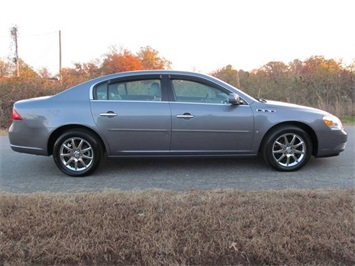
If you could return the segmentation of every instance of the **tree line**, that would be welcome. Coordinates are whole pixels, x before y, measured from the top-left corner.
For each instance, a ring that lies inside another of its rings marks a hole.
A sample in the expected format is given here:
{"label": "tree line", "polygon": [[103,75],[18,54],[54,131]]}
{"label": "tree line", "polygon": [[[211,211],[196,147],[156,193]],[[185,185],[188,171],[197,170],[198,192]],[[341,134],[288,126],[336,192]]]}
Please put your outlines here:
{"label": "tree line", "polygon": [[[235,70],[231,64],[210,73],[210,74],[242,90],[255,97],[289,102],[311,106],[329,111],[341,117],[355,115],[355,61],[351,64],[346,66],[340,61],[332,59],[327,59],[322,56],[313,56],[303,61],[297,59],[287,64],[283,62],[270,62],[259,68],[251,71]],[[74,63],[72,68],[63,68],[61,72],[61,80],[52,77],[50,73],[45,67],[37,71],[20,59],[20,77],[16,77],[16,70],[13,63],[10,59],[0,60],[0,127],[8,127],[11,122],[11,112],[13,103],[17,100],[53,94],[93,78],[112,73],[136,70],[170,69],[172,63],[160,55],[158,51],[148,46],[141,48],[139,52],[133,54],[130,50],[112,48],[100,59],[96,59],[86,63]]]}
{"label": "tree line", "polygon": [[215,71],[210,74],[219,78],[232,85],[236,86],[254,97],[283,101],[310,106],[322,109],[335,114],[341,117],[355,115],[355,61],[351,64],[346,66],[340,61],[332,59],[326,59],[322,56],[313,56],[303,61],[297,59],[287,64],[280,62],[270,62],[260,68],[250,72],[242,70],[237,71],[230,65]]}

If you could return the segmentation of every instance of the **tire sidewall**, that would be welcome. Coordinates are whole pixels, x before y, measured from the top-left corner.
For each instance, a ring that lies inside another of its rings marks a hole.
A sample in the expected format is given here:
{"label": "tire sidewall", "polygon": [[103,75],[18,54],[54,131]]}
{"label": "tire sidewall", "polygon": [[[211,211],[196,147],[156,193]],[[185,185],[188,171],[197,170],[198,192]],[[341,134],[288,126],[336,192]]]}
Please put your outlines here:
{"label": "tire sidewall", "polygon": [[[86,176],[90,174],[97,169],[100,163],[102,156],[102,149],[96,137],[91,133],[85,130],[75,129],[77,130],[70,130],[63,133],[55,142],[53,149],[53,157],[54,161],[59,169],[64,173],[70,176],[77,177],[81,177]],[[74,171],[67,168],[62,162],[60,158],[60,149],[63,143],[67,140],[72,137],[76,137],[81,138],[88,142],[91,145],[93,153],[93,161],[90,167],[84,170],[80,171]]]}
{"label": "tire sidewall", "polygon": [[[273,130],[266,139],[263,149],[263,155],[264,159],[270,166],[279,171],[295,171],[301,169],[309,160],[312,154],[312,144],[311,140],[309,136],[305,131],[300,128],[292,126],[284,126]],[[288,133],[297,134],[304,141],[306,150],[305,155],[300,163],[294,166],[285,167],[277,163],[272,154],[273,149],[273,145],[276,139],[283,135]]]}

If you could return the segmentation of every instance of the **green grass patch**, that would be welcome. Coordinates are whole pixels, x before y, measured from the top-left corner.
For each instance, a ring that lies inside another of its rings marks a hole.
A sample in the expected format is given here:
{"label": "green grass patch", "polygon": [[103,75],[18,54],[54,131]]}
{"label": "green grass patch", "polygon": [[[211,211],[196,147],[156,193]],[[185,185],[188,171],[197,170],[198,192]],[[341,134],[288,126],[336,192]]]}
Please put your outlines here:
{"label": "green grass patch", "polygon": [[51,265],[55,264],[98,265],[170,265],[174,264],[195,265],[354,265],[355,243],[354,190],[317,190],[313,191],[297,190],[248,192],[231,190],[211,191],[192,191],[186,192],[148,191],[129,192],[111,191],[99,193],[67,194],[16,194],[0,193],[1,210],[0,215],[0,265]]}
{"label": "green grass patch", "polygon": [[344,124],[349,125],[355,125],[355,116],[348,116],[346,117],[342,117],[341,120]]}

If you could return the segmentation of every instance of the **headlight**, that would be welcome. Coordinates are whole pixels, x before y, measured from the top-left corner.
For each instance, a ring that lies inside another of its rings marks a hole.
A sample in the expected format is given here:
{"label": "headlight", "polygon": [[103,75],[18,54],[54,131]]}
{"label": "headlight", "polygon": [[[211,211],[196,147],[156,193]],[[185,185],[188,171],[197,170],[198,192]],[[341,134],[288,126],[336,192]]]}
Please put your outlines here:
{"label": "headlight", "polygon": [[335,130],[342,130],[343,128],[342,121],[341,123],[340,119],[335,116],[331,115],[327,115],[323,116],[323,121],[330,129]]}

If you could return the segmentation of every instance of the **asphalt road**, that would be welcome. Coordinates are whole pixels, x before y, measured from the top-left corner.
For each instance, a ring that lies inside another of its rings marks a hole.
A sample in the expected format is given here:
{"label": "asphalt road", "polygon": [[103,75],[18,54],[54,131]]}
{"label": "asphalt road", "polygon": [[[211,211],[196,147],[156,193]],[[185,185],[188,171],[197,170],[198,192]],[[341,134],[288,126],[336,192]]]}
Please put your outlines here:
{"label": "asphalt road", "polygon": [[346,150],[337,157],[312,159],[304,168],[297,172],[283,173],[275,171],[266,165],[261,158],[239,159],[145,159],[105,160],[100,167],[93,175],[83,178],[74,178],[64,175],[58,170],[51,157],[46,157],[16,153],[11,150],[7,136],[0,136],[0,191],[20,193],[45,192],[85,192],[100,191],[109,189],[132,190],[160,189],[184,191],[192,189],[210,190],[215,189],[269,190],[290,189],[346,188],[355,188],[355,126],[346,128],[349,138]]}

